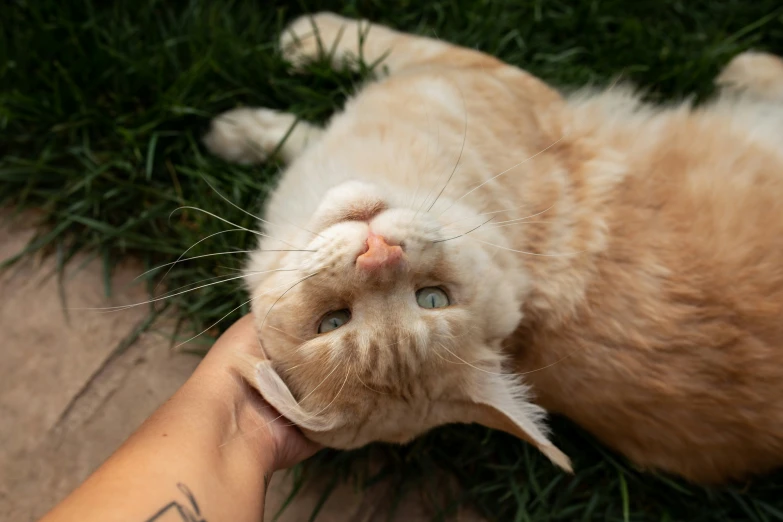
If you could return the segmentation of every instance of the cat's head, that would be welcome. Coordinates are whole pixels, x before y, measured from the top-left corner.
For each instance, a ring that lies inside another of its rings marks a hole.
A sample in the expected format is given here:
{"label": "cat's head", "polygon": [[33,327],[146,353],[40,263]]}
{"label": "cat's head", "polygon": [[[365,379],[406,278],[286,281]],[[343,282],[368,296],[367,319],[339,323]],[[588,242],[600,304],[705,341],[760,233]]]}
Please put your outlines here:
{"label": "cat's head", "polygon": [[505,373],[501,344],[515,329],[521,317],[520,288],[525,282],[514,278],[495,251],[453,240],[455,229],[444,226],[453,221],[421,209],[407,207],[389,190],[358,182],[346,182],[329,191],[308,226],[313,238],[302,250],[281,255],[275,272],[256,275],[258,263],[251,261],[247,271],[257,329],[270,360],[254,367],[252,380],[266,400],[314,440],[333,448],[350,449],[375,441],[404,443],[436,426],[451,423],[477,423],[506,431],[534,444],[560,466],[569,469],[568,458],[547,440],[542,409],[530,403],[520,379]]}

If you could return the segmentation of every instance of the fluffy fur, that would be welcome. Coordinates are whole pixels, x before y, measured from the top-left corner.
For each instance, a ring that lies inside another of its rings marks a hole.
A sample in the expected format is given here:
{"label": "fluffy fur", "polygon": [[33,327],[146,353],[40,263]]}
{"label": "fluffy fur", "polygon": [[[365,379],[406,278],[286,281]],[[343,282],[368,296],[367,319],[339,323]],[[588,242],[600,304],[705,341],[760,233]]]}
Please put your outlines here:
{"label": "fluffy fur", "polygon": [[[765,54],[740,54],[719,76],[723,96],[704,108],[646,106],[630,89],[615,87],[602,92],[581,92],[566,98],[531,75],[478,52],[325,13],[294,21],[281,38],[281,47],[295,65],[333,48],[335,65],[350,64],[360,51],[368,63],[382,58],[385,76],[367,86],[323,129],[267,109],[236,109],[217,118],[205,142],[214,153],[234,162],[262,161],[295,126],[279,152],[290,164],[267,206],[262,238],[245,271],[259,333],[271,361],[251,361],[243,371],[266,399],[314,439],[337,448],[353,448],[376,440],[404,442],[435,426],[452,422],[478,422],[527,439],[566,469],[569,461],[547,439],[541,407],[531,404],[523,380],[532,385],[538,406],[565,414],[641,466],[672,472],[696,481],[717,482],[767,470],[783,462],[783,211],[777,203],[783,191],[783,61]],[[356,258],[366,250],[369,230],[404,250],[404,264],[370,273],[357,267]],[[438,285],[450,295],[451,306],[433,310],[417,306],[416,289]],[[351,309],[351,321],[335,331],[319,335],[316,330],[324,313]]]}

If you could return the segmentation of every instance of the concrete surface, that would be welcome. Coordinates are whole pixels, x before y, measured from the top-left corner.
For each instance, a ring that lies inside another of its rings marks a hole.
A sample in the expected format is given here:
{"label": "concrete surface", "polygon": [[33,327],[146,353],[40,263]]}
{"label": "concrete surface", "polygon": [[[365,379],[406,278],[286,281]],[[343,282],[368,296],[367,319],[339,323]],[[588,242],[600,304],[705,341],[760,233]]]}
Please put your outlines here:
{"label": "concrete surface", "polygon": [[[145,290],[131,281],[142,270],[131,262],[116,267],[113,286],[116,291],[110,300],[105,295],[100,262],[85,262],[84,258],[71,262],[61,285],[55,273],[54,256],[27,260],[0,274],[0,330],[5,334],[0,353],[0,521],[34,522],[85,479],[165,400],[185,381],[199,362],[195,356],[172,352],[164,334],[147,332],[128,347],[123,341],[145,320],[144,306],[110,314],[78,309],[144,301]],[[386,520],[390,490],[383,483],[362,494],[347,484],[337,488],[326,503],[317,521],[362,522]],[[0,261],[19,251],[34,233],[30,214],[9,221],[10,213],[0,211]],[[312,482],[278,518],[279,522],[307,521],[330,477]],[[276,474],[268,494],[266,520],[271,520],[290,491],[291,484],[284,473]],[[399,509],[397,520],[412,521],[430,519],[414,493]],[[457,520],[479,520],[466,513],[459,513]],[[63,297],[69,310],[62,309]]]}

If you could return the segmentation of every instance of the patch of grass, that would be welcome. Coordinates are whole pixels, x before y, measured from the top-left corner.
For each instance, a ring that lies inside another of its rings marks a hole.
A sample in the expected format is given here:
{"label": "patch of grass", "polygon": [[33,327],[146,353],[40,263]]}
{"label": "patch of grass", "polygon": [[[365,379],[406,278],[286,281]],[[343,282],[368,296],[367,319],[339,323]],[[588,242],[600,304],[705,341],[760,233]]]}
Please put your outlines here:
{"label": "patch of grass", "polygon": [[[279,164],[242,168],[207,157],[199,141],[212,115],[241,104],[290,110],[307,119],[324,120],[354,89],[359,78],[314,63],[308,76],[290,76],[273,43],[285,22],[299,13],[326,9],[370,18],[406,30],[437,37],[494,54],[560,86],[606,83],[621,73],[660,99],[709,94],[713,75],[735,54],[750,47],[783,53],[783,11],[778,0],[595,0],[591,1],[489,0],[300,2],[234,0],[229,2],[144,0],[104,2],[85,0],[8,0],[0,8],[0,204],[43,208],[42,232],[24,252],[55,251],[64,265],[80,250],[102,257],[107,275],[117,260],[134,254],[151,266],[173,261],[188,248],[187,257],[250,248],[253,236],[192,209],[173,211],[182,205],[203,208],[251,230],[254,219],[227,204],[208,187],[207,181],[243,209],[258,210],[277,175]],[[783,475],[759,480],[740,489],[705,489],[635,471],[567,421],[554,420],[560,446],[575,458],[576,476],[564,477],[525,444],[478,427],[445,427],[403,448],[376,446],[351,453],[325,452],[300,473],[304,481],[314,469],[328,469],[338,478],[366,484],[385,478],[408,486],[432,484],[439,469],[458,476],[463,488],[437,501],[442,516],[459,503],[471,502],[493,520],[758,521],[783,520]],[[212,325],[244,301],[236,279],[170,298],[171,304],[200,330]],[[165,279],[169,288],[194,288],[196,281],[235,274],[242,256],[227,254],[176,264]],[[376,452],[385,456],[381,474],[371,475],[364,464]],[[161,276],[157,271],[146,278],[152,286]],[[229,319],[212,328],[215,335],[225,327]]]}

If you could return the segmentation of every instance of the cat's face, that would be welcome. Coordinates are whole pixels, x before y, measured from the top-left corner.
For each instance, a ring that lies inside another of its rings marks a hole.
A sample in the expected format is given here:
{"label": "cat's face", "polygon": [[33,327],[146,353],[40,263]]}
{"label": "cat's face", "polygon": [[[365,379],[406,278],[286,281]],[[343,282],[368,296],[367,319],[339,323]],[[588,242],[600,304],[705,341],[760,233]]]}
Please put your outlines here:
{"label": "cat's face", "polygon": [[562,465],[568,461],[548,442],[539,422],[543,412],[525,400],[525,389],[512,377],[503,374],[500,343],[514,331],[521,317],[520,282],[485,249],[449,239],[459,234],[445,226],[455,218],[441,218],[422,209],[401,207],[392,191],[351,181],[331,190],[307,227],[315,234],[304,252],[291,252],[281,256],[279,270],[250,285],[256,322],[265,349],[272,363],[259,367],[256,385],[267,400],[313,439],[329,447],[349,449],[375,441],[406,442],[435,426],[456,422],[476,422],[508,431],[533,443]]}

